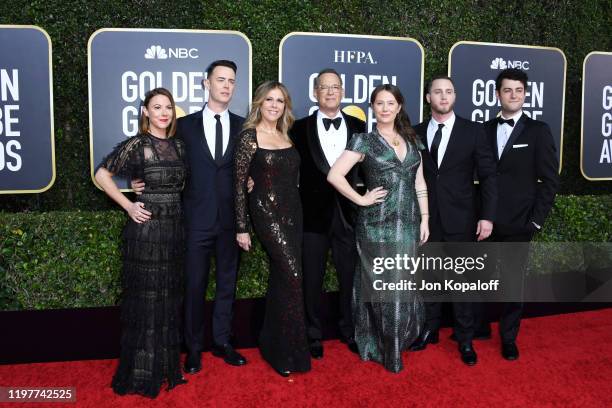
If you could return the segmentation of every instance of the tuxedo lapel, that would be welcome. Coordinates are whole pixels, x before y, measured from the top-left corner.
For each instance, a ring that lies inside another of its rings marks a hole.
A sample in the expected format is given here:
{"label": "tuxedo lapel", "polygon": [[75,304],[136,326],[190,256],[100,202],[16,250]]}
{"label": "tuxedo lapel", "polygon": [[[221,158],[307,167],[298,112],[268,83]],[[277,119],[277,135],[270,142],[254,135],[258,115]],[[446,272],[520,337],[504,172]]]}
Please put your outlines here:
{"label": "tuxedo lapel", "polygon": [[318,134],[317,117],[317,112],[314,112],[308,119],[306,132],[309,151],[317,168],[323,173],[326,174],[329,172],[330,168],[321,146]]}
{"label": "tuxedo lapel", "polygon": [[501,161],[505,156],[512,148],[517,139],[523,131],[525,127],[526,120],[526,115],[523,113],[515,125],[505,146],[502,152],[502,154],[499,160]]}
{"label": "tuxedo lapel", "polygon": [[488,139],[491,145],[492,150],[495,154],[496,161],[499,161],[499,154],[497,140],[497,121],[493,121],[485,124],[485,131]]}

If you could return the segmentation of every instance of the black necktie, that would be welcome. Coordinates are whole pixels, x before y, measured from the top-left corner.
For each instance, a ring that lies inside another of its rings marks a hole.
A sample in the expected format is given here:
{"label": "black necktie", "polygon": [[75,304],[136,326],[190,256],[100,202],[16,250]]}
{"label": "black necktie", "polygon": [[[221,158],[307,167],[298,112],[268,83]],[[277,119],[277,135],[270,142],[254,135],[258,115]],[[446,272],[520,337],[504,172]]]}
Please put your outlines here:
{"label": "black necktie", "polygon": [[214,117],[216,120],[216,132],[215,130],[216,135],[215,146],[214,158],[217,165],[221,161],[223,154],[223,132],[222,125],[220,119],[220,115],[215,113]]}
{"label": "black necktie", "polygon": [[330,127],[331,124],[333,124],[335,129],[338,130],[341,124],[342,118],[340,117],[338,117],[334,119],[333,120],[328,118],[323,118],[323,123],[326,131],[328,131]]}
{"label": "black necktie", "polygon": [[444,124],[438,124],[438,128],[436,132],[435,133],[431,146],[430,150],[433,160],[436,165],[437,168],[438,166],[438,149],[441,141],[442,135],[442,129],[444,126]]}
{"label": "black necktie", "polygon": [[513,127],[515,123],[514,120],[515,119],[504,119],[500,116],[501,117],[497,117],[497,121],[499,125],[506,123],[504,124],[508,124],[511,127]]}

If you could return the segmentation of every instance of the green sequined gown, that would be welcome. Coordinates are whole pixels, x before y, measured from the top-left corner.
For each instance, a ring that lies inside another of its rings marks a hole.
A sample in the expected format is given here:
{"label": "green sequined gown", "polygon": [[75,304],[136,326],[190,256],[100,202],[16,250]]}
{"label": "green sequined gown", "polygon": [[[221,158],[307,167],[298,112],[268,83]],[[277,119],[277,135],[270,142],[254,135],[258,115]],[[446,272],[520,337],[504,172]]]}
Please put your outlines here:
{"label": "green sequined gown", "polygon": [[356,227],[356,237],[359,256],[353,286],[353,310],[355,325],[355,337],[361,359],[376,361],[392,372],[400,372],[403,368],[401,352],[407,349],[420,333],[424,324],[425,312],[421,296],[415,291],[371,291],[373,282],[382,276],[385,281],[398,281],[406,276],[406,270],[385,270],[384,275],[376,275],[364,260],[364,256],[375,254],[388,256],[394,253],[414,255],[419,242],[420,213],[415,190],[416,173],[421,160],[418,150],[424,148],[421,143],[407,142],[407,154],[401,162],[393,149],[376,130],[369,133],[355,134],[346,149],[364,154],[364,159],[361,164],[368,191],[382,185],[388,192],[383,203],[365,207],[360,207]]}

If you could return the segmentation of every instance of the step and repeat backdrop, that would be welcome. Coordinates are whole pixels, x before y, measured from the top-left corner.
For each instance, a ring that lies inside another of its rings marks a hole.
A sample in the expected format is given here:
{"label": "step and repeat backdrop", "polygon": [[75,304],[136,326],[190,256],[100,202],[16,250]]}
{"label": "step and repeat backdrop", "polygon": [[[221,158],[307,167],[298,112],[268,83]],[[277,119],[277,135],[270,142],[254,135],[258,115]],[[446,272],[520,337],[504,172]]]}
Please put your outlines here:
{"label": "step and repeat backdrop", "polygon": [[585,57],[583,65],[583,76],[581,146],[581,171],[584,177],[590,180],[612,180],[612,56],[612,52],[592,52]]}
{"label": "step and repeat backdrop", "polygon": [[563,133],[566,66],[566,58],[562,51],[556,48],[505,44],[473,42],[462,41],[455,44],[449,52],[448,73],[455,83],[457,95],[455,109],[456,114],[477,122],[485,122],[497,116],[500,106],[496,96],[495,79],[502,70],[512,68],[523,70],[528,76],[525,102],[523,106],[523,112],[532,118],[546,122],[550,127],[557,148],[560,172],[562,161]]}
{"label": "step and repeat backdrop", "polygon": [[[142,101],[147,90],[162,86],[169,89],[175,97],[179,117],[201,109],[209,97],[202,85],[207,66],[216,59],[229,59],[238,63],[237,83],[230,109],[243,117],[247,114],[252,92],[252,54],[250,41],[243,33],[233,31],[139,29],[105,28],[92,33],[88,43],[90,170],[92,176],[98,163],[119,142],[137,133]],[[419,42],[410,38],[295,32],[285,36],[279,46],[279,78],[291,91],[296,118],[308,115],[318,108],[312,92],[315,76],[322,68],[333,68],[340,73],[344,84],[343,111],[366,121],[370,131],[376,122],[368,101],[371,93],[378,84],[390,83],[399,86],[406,99],[406,109],[413,125],[423,120],[424,68],[425,51]],[[0,26],[0,139],[0,194],[39,193],[51,188],[55,178],[51,40],[45,31],[35,26],[5,26]],[[500,109],[495,93],[495,77],[504,68],[520,68],[529,75],[525,112],[533,118],[547,122],[551,128],[559,154],[560,171],[562,159],[566,65],[566,58],[560,49],[547,47],[460,41],[449,50],[448,72],[456,84],[457,98],[455,108],[456,114],[481,123],[496,116]],[[612,53],[595,51],[586,56],[583,67],[583,95],[581,145],[581,172],[587,180],[612,180],[612,69]],[[127,187],[127,180],[117,180],[123,187]]]}
{"label": "step and repeat backdrop", "polygon": [[414,125],[422,121],[424,50],[419,42],[409,38],[307,33],[291,33],[284,37],[279,46],[279,80],[287,86],[292,97],[295,117],[301,117],[309,115],[318,108],[313,93],[314,81],[318,72],[325,68],[333,68],[341,75],[344,87],[344,96],[341,102],[345,113],[366,121],[369,132],[375,123],[373,112],[369,105],[371,93],[376,86],[389,83],[399,87],[406,101],[405,109]]}
{"label": "step and repeat backdrop", "polygon": [[0,25],[0,120],[0,194],[41,193],[52,187],[55,177],[52,66],[52,51],[51,40],[45,31],[35,26],[12,26]]}
{"label": "step and repeat backdrop", "polygon": [[[88,45],[89,68],[90,156],[91,176],[93,183],[95,168],[117,143],[138,133],[138,123],[145,94],[153,88],[162,87],[169,89],[175,99],[177,118],[201,110],[209,96],[201,83],[206,77],[206,69],[211,62],[220,59],[231,59],[237,64],[236,85],[230,111],[243,116],[247,113],[251,95],[251,43],[243,33],[230,31],[124,29],[100,29],[90,37]],[[117,180],[118,185],[127,186],[127,180]]]}

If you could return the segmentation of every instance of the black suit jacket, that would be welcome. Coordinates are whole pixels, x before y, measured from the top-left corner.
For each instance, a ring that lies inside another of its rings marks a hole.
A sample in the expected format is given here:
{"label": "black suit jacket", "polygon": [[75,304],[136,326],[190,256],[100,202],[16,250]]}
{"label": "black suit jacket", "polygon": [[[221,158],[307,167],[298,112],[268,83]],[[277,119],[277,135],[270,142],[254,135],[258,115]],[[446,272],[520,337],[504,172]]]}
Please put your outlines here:
{"label": "black suit jacket", "polygon": [[181,118],[177,120],[177,136],[185,141],[188,170],[189,175],[183,193],[183,204],[187,230],[207,230],[213,228],[217,222],[222,229],[235,229],[234,178],[234,153],[238,134],[242,128],[244,118],[229,112],[230,122],[230,135],[228,145],[222,159],[221,163],[217,165],[205,139],[203,124],[203,110],[202,110]]}
{"label": "black suit jacket", "polygon": [[[558,163],[557,152],[549,126],[543,122],[534,120],[523,114],[515,125],[513,130],[501,156],[497,161],[497,178],[498,192],[497,221],[495,229],[501,233],[512,234],[523,233],[534,230],[532,222],[542,226],[553,204],[554,198],[559,186]],[[497,145],[497,122],[495,118],[484,124],[485,130],[496,159],[498,158]]]}
{"label": "black suit jacket", "polygon": [[[346,227],[354,225],[356,214],[356,208],[354,204],[336,191],[327,181],[327,175],[330,169],[319,140],[317,128],[317,110],[311,115],[300,119],[295,122],[290,131],[290,136],[301,157],[300,176],[299,184],[304,216],[304,231],[324,233],[328,231],[331,225],[334,210],[334,206],[339,206]],[[365,133],[365,123],[359,119],[342,113],[347,129],[347,144],[354,133]],[[355,189],[360,180],[357,165],[347,175],[347,180]]]}
{"label": "black suit jacket", "polygon": [[[428,196],[430,219],[430,223],[440,222],[445,232],[450,234],[465,233],[475,228],[477,219],[495,221],[497,204],[497,186],[495,178],[496,163],[490,144],[485,135],[482,125],[456,116],[455,122],[450,137],[440,168],[438,169],[431,156],[427,142],[427,128],[429,121],[423,122],[413,127],[427,149],[422,152],[424,175],[428,189]],[[480,182],[479,196],[474,184],[475,174]]]}

